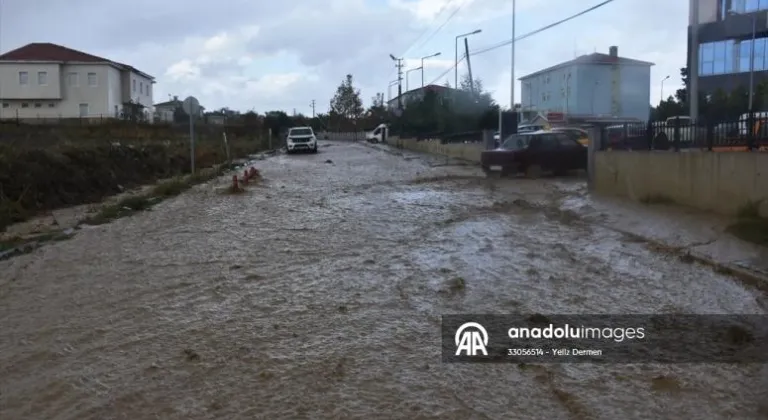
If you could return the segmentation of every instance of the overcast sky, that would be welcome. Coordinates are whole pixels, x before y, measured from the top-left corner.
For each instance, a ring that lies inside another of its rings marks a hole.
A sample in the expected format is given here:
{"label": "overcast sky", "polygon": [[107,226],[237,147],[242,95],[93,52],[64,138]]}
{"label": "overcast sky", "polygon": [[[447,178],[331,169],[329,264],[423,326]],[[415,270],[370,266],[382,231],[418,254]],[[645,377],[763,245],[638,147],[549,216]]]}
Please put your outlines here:
{"label": "overcast sky", "polygon": [[[348,72],[352,74],[367,106],[378,91],[387,95],[388,85],[397,75],[389,55],[406,56],[408,68],[418,67],[420,57],[440,52],[442,56],[426,61],[425,82],[453,83],[453,70],[441,77],[453,64],[455,36],[480,28],[483,32],[469,38],[471,50],[479,50],[511,38],[511,0],[216,0],[130,0],[0,0],[0,49],[4,52],[31,42],[52,42],[129,64],[156,77],[155,102],[166,101],[169,95],[196,96],[207,109],[225,107],[262,112],[275,109],[311,114],[309,103],[316,99],[318,113],[326,111],[337,86]],[[680,87],[679,68],[685,64],[688,2],[677,0],[617,0],[603,8],[518,43],[515,74],[519,77],[583,54],[608,51],[609,45],[617,45],[621,56],[653,62],[651,86],[653,104],[659,101],[661,81],[667,74],[672,77],[664,83],[665,97]],[[517,0],[517,34],[521,35],[594,5],[600,0]],[[481,80],[497,101],[508,107],[510,91],[510,48],[506,46],[472,58],[473,75]],[[410,89],[421,84],[420,71],[410,73]],[[520,101],[520,86],[517,81],[516,101]],[[460,74],[466,72],[466,64],[460,64]]]}

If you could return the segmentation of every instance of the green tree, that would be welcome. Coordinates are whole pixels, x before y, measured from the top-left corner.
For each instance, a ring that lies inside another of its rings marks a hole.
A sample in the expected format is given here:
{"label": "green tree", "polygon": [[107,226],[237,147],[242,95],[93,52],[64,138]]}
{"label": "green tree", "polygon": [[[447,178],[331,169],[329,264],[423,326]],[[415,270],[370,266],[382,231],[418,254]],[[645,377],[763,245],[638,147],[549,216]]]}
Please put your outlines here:
{"label": "green tree", "polygon": [[336,93],[331,102],[332,111],[336,114],[344,118],[351,120],[356,119],[362,116],[364,112],[363,104],[360,95],[360,91],[353,86],[353,76],[349,73],[337,89]]}
{"label": "green tree", "polygon": [[687,104],[688,96],[688,92],[687,94],[689,83],[688,67],[681,67],[680,72],[681,80],[683,84],[683,88],[676,90],[675,97],[678,103],[685,104],[686,109],[688,108]]}
{"label": "green tree", "polygon": [[387,109],[384,103],[384,93],[377,93],[372,99],[372,105],[367,109],[366,115],[370,121],[366,123],[370,125],[377,124],[386,119],[387,113]]}

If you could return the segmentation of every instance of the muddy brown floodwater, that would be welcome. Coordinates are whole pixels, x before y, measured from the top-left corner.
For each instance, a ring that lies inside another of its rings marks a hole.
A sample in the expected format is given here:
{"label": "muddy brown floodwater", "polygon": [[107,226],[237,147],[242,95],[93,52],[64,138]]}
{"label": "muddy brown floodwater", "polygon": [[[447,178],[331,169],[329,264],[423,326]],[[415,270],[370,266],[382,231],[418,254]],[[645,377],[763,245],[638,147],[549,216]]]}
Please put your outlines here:
{"label": "muddy brown floodwater", "polygon": [[[765,419],[766,370],[763,366],[699,365],[538,365],[443,365],[439,355],[441,313],[764,313],[755,292],[712,270],[657,253],[610,230],[549,215],[524,205],[502,205],[514,184],[501,188],[469,166],[450,166],[440,159],[385,152],[365,145],[325,142],[318,155],[279,156],[255,163],[267,179],[241,196],[223,196],[217,190],[227,179],[201,186],[150,211],[79,232],[75,237],[0,264],[0,418],[9,420],[166,419],[692,419]],[[547,199],[547,189],[523,180],[517,182],[534,199]],[[451,282],[459,276],[466,281],[462,293],[450,293]]]}

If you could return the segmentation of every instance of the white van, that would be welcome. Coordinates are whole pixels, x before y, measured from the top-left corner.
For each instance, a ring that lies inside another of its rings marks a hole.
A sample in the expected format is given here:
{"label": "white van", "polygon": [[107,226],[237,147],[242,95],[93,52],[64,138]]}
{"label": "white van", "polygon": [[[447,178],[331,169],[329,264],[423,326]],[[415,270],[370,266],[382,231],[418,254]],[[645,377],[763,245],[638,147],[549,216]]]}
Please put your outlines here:
{"label": "white van", "polygon": [[367,133],[366,134],[366,141],[373,143],[384,143],[388,135],[388,128],[386,124],[380,124],[373,130]]}

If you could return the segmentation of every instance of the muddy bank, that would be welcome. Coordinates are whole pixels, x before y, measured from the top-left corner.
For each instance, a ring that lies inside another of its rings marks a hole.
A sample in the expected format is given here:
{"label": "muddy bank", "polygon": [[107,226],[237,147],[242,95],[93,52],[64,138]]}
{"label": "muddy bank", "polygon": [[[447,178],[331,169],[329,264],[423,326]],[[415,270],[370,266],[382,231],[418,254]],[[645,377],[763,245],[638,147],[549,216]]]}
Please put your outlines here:
{"label": "muddy bank", "polygon": [[[12,224],[23,221],[43,212],[63,207],[98,202],[107,197],[141,185],[188,173],[190,168],[189,144],[184,141],[155,141],[139,143],[109,143],[81,145],[69,144],[46,148],[22,148],[0,145],[0,231]],[[223,145],[215,142],[205,142],[197,146],[195,157],[196,168],[205,168],[227,161],[226,150]],[[230,145],[232,158],[242,157],[263,150],[262,142],[242,140]]]}

